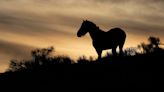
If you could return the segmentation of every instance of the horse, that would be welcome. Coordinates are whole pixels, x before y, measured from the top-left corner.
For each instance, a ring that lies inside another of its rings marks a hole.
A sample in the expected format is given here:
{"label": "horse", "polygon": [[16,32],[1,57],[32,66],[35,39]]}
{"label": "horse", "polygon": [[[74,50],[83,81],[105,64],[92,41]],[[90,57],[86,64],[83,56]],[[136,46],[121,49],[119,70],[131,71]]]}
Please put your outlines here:
{"label": "horse", "polygon": [[77,37],[81,37],[88,33],[88,31],[92,40],[92,44],[96,51],[98,55],[98,59],[102,58],[101,57],[102,52],[103,50],[112,49],[112,53],[115,57],[117,55],[116,50],[116,49],[119,45],[119,54],[122,55],[123,53],[123,48],[126,38],[126,33],[120,28],[113,28],[106,32],[100,29],[97,25],[90,21],[87,20],[83,21],[83,22],[80,28],[77,33]]}

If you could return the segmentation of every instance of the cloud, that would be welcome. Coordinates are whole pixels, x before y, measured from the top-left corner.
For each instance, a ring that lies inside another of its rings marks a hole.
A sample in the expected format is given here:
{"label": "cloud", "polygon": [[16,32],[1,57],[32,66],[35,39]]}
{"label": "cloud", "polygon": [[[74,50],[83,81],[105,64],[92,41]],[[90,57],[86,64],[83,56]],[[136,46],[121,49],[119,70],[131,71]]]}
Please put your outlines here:
{"label": "cloud", "polygon": [[31,54],[29,53],[30,51],[31,50],[35,48],[36,48],[36,47],[24,45],[22,44],[15,43],[2,40],[0,40],[0,44],[1,48],[0,46],[0,52],[7,55],[11,57],[13,57],[17,58],[17,57],[21,58],[25,58]]}
{"label": "cloud", "polygon": [[[53,32],[63,34],[68,32],[64,32],[59,29],[56,29],[55,26],[57,25],[50,22],[46,21],[44,16],[40,16],[40,17],[34,14],[32,15],[26,15],[26,12],[24,15],[23,13],[19,14],[19,12],[9,13],[8,12],[2,13],[1,11],[0,16],[0,26],[7,29],[12,30],[9,32],[19,34],[27,34],[27,33],[32,35],[33,34],[43,34]],[[49,27],[49,25],[54,25],[54,27]]]}

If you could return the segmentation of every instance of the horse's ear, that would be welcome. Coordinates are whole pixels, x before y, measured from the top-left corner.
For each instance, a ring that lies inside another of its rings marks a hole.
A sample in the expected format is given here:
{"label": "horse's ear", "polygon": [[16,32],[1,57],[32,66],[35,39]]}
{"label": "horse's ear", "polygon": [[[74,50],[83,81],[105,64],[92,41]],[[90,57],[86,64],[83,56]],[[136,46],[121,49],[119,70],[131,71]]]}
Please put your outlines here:
{"label": "horse's ear", "polygon": [[86,22],[88,20],[83,20],[83,22]]}

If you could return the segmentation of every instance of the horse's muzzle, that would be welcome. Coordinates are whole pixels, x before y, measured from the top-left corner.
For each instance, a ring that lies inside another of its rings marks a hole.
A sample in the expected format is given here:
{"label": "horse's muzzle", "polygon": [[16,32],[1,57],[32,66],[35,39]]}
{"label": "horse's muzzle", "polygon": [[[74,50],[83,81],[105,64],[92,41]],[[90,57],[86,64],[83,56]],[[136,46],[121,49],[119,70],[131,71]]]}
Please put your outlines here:
{"label": "horse's muzzle", "polygon": [[77,37],[82,37],[79,35],[77,35]]}
{"label": "horse's muzzle", "polygon": [[80,37],[83,36],[78,33],[77,34],[77,37]]}

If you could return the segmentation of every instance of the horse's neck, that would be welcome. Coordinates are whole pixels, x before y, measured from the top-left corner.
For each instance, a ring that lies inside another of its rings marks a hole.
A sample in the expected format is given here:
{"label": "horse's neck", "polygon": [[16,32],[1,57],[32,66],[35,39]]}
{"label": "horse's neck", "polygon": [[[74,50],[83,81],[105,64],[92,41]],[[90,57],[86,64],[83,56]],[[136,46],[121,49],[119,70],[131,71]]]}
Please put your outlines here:
{"label": "horse's neck", "polygon": [[90,32],[89,33],[93,41],[94,41],[101,38],[103,33],[105,32],[98,28],[94,30],[93,30]]}

